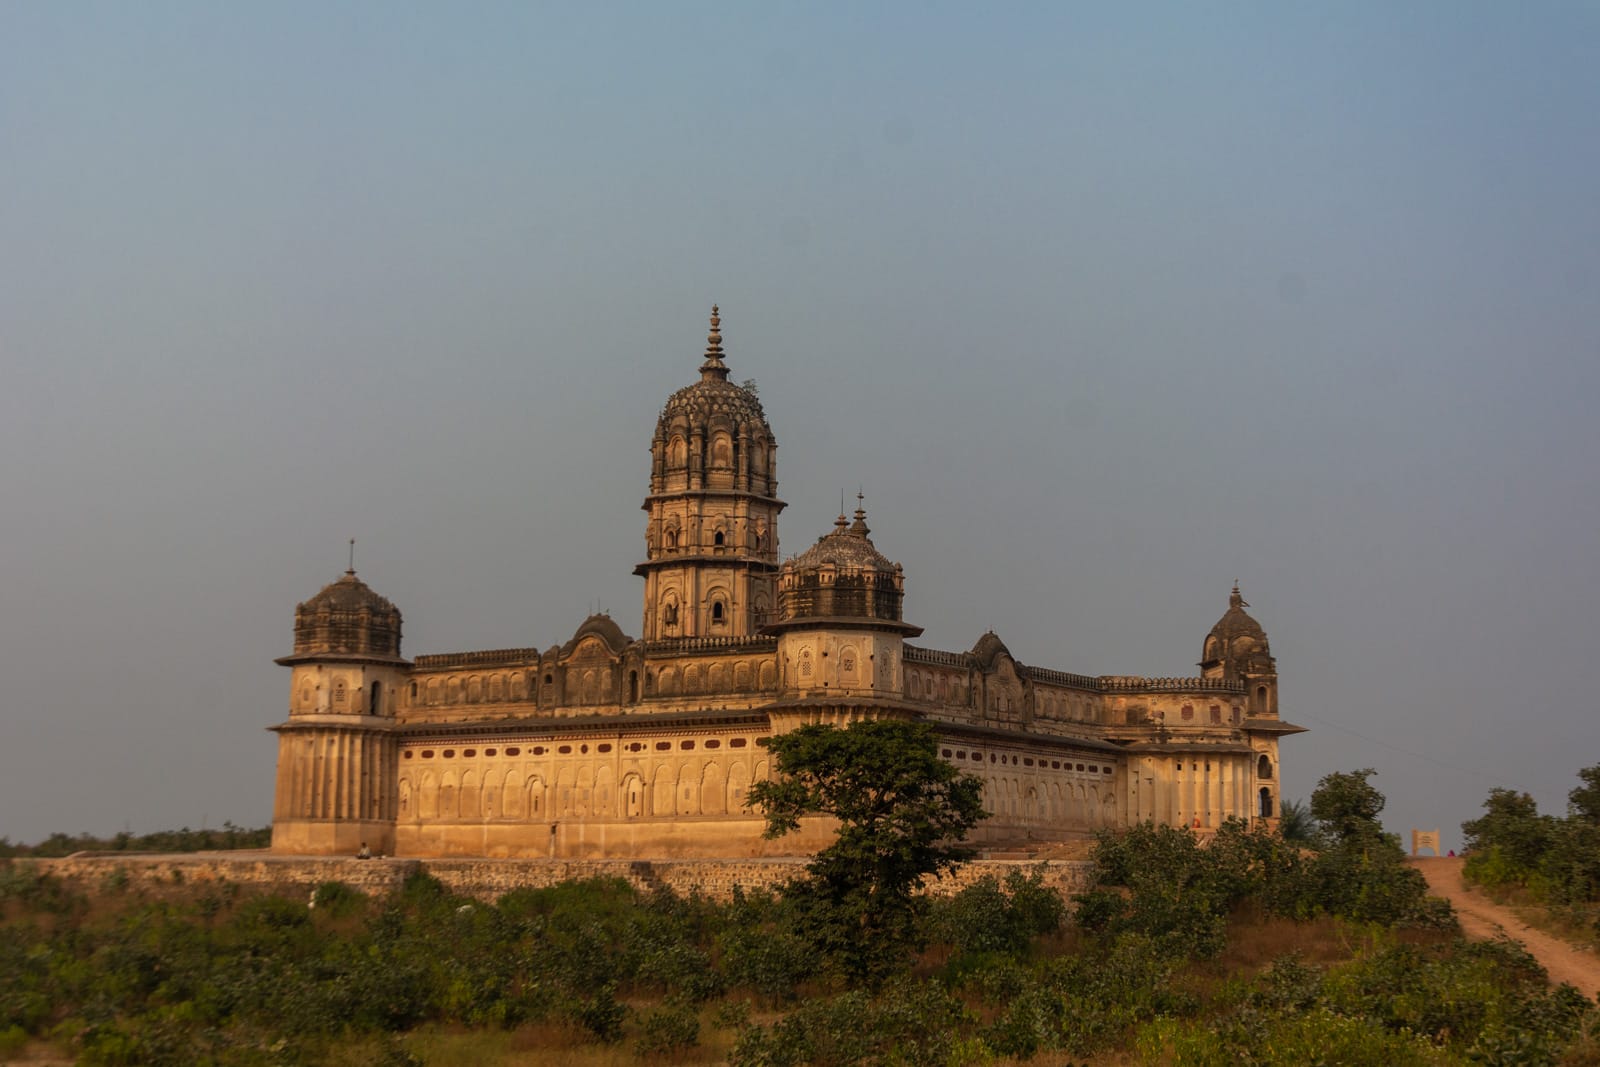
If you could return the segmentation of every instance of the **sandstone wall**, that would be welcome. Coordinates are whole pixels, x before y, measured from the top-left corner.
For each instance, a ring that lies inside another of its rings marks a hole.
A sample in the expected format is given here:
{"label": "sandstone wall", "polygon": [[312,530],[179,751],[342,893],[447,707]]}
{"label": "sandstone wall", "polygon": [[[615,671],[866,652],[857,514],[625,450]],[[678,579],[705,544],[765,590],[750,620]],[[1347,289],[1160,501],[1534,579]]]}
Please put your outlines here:
{"label": "sandstone wall", "polygon": [[[279,857],[262,851],[241,854],[149,855],[112,854],[80,855],[64,859],[20,859],[12,861],[55,876],[91,892],[116,888],[174,889],[178,887],[215,887],[228,884],[309,896],[311,888],[326,881],[339,881],[368,894],[381,895],[397,889],[412,871],[425,871],[456,893],[491,902],[514,888],[551,886],[564,881],[601,877],[620,877],[641,890],[668,888],[683,896],[695,891],[718,901],[730,898],[735,887],[775,889],[804,870],[804,858],[733,860],[436,860]],[[1031,872],[1040,861],[975,860],[928,887],[934,895],[949,895],[990,873],[1003,880],[1011,871]],[[1043,861],[1045,883],[1067,895],[1085,888],[1092,865],[1085,861]]]}

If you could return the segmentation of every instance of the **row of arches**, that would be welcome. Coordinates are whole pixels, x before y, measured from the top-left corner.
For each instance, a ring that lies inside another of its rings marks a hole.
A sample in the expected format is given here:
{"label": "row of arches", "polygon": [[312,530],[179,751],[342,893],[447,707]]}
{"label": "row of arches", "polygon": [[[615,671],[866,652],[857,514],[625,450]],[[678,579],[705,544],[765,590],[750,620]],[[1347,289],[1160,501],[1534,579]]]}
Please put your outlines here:
{"label": "row of arches", "polygon": [[909,699],[955,706],[966,706],[968,702],[968,687],[962,677],[943,672],[912,670],[908,669],[905,673],[904,685]]}
{"label": "row of arches", "polygon": [[663,522],[658,539],[654,526],[646,531],[647,550],[654,559],[659,544],[660,553],[667,555],[679,553],[692,554],[731,555],[741,550],[756,554],[765,554],[772,543],[765,522],[760,522],[748,527],[727,519],[712,520],[708,536],[703,529],[700,543],[684,531],[676,517]]}
{"label": "row of arches", "polygon": [[[913,670],[907,669],[905,677],[906,694],[909,699],[952,706],[964,707],[969,705],[969,685],[962,677],[948,672]],[[1034,689],[1031,695],[1036,717],[1060,721],[1095,723],[1101,720],[1098,702],[1090,696],[1055,692],[1045,689]],[[991,695],[991,706],[996,712],[1010,713],[1013,718],[1023,710],[1029,699],[1027,691],[1015,692],[1000,686]]]}
{"label": "row of arches", "polygon": [[1117,806],[1113,788],[1108,786],[1103,790],[1096,784],[1049,781],[1020,777],[986,778],[984,782],[984,805],[994,818],[1049,824],[1053,827],[1078,830],[1114,827],[1117,823]]}
{"label": "row of arches", "polygon": [[398,813],[400,821],[533,821],[568,818],[637,818],[734,815],[744,813],[744,799],[751,782],[766,778],[768,765],[765,759],[756,761],[690,760],[658,763],[653,767],[630,766],[619,774],[609,765],[567,765],[552,769],[430,769],[402,774],[399,782]]}
{"label": "row of arches", "polygon": [[752,438],[742,434],[737,438],[727,430],[715,429],[697,456],[683,429],[675,427],[666,442],[664,452],[665,465],[668,473],[688,468],[692,459],[698,458],[701,469],[708,471],[725,470],[731,472],[739,467],[741,459],[747,459],[749,472],[763,476],[767,471],[769,452],[767,444],[758,437]]}
{"label": "row of arches", "polygon": [[689,663],[682,666],[669,664],[647,674],[647,693],[664,697],[700,695],[724,693],[766,691],[777,687],[776,660],[765,659],[757,662],[742,660],[734,662]]}
{"label": "row of arches", "polygon": [[500,672],[483,675],[452,675],[413,680],[409,688],[409,703],[413,706],[431,706],[509,702],[526,702],[537,693],[539,675],[537,669]]}

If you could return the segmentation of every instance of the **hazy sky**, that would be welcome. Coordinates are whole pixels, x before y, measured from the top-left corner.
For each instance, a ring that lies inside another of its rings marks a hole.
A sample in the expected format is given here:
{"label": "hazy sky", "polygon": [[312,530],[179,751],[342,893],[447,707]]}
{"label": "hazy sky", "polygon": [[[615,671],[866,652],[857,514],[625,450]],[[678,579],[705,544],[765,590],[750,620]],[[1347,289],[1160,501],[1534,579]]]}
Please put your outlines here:
{"label": "hazy sky", "polygon": [[1493,785],[1521,788],[1558,813],[1580,767],[1600,762],[1594,675],[1600,583],[1600,9],[1591,4],[1017,5],[11,4],[0,10],[0,836],[269,822],[276,746],[266,727],[285,718],[293,606],[339,575],[352,536],[360,575],[403,610],[407,654],[561,643],[598,603],[638,634],[649,441],[662,400],[697,376],[710,304],[719,301],[733,379],[755,378],[780,446],[783,550],[796,553],[831,528],[841,490],[864,488],[877,546],[906,567],[906,612],[932,648],[967,649],[992,626],[1022,662],[1082,673],[1190,674],[1236,577],[1279,658],[1284,716],[1313,730],[1285,741],[1284,793],[1305,798],[1325,772],[1375,766],[1391,830],[1440,827],[1450,847]]}

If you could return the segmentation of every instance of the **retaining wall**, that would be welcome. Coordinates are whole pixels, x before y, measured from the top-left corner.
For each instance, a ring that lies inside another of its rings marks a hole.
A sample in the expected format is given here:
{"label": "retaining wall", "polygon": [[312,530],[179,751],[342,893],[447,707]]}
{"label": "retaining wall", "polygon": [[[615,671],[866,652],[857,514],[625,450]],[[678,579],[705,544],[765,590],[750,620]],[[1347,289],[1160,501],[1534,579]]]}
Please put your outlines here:
{"label": "retaining wall", "polygon": [[[301,858],[249,852],[225,855],[203,853],[188,855],[82,854],[64,859],[18,859],[11,862],[29,866],[91,892],[115,887],[165,889],[233,884],[288,893],[307,892],[322,882],[338,881],[368,894],[381,895],[397,889],[412,871],[425,871],[456,893],[491,902],[512,889],[550,886],[565,881],[602,877],[622,878],[643,891],[666,887],[684,897],[694,892],[718,901],[730,898],[735,887],[776,889],[804,871],[804,858],[741,860],[484,860]],[[1084,889],[1093,864],[1076,860],[1037,861],[985,859],[970,862],[927,886],[933,895],[949,895],[990,873],[1003,880],[1012,871],[1030,872],[1042,866],[1045,884],[1067,895]]]}

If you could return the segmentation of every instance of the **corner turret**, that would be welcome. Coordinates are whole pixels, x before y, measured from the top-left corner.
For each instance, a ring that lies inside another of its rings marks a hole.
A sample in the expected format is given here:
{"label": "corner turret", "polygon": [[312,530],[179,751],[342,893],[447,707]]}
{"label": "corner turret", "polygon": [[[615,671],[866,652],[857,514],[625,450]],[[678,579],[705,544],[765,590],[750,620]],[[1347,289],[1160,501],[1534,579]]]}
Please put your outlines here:
{"label": "corner turret", "polygon": [[380,853],[393,851],[396,747],[394,728],[398,697],[412,665],[400,656],[401,616],[397,608],[358,578],[353,568],[296,608],[293,653],[274,662],[292,668],[288,720],[271,728],[280,735],[272,850],[303,854],[355,854],[363,845]]}
{"label": "corner turret", "polygon": [[780,688],[796,696],[819,692],[895,696],[900,693],[903,639],[921,634],[922,629],[902,619],[903,569],[879,552],[869,537],[864,508],[859,505],[852,525],[841,512],[832,531],[805,552],[785,563],[779,577],[779,620],[764,629],[779,636]]}

